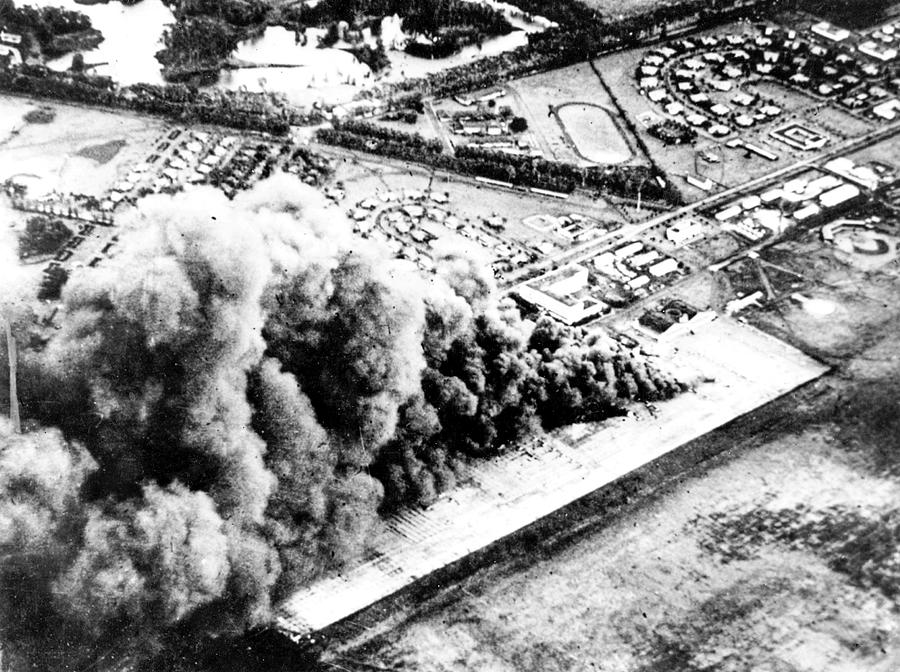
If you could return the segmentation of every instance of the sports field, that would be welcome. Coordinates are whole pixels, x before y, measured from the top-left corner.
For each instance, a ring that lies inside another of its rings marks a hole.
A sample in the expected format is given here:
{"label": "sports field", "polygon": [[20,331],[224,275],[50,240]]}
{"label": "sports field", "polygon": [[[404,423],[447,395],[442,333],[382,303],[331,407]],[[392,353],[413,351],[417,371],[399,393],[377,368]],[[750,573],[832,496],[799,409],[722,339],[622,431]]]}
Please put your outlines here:
{"label": "sports field", "polygon": [[586,160],[600,164],[615,164],[627,161],[631,156],[631,151],[609,112],[598,105],[579,103],[570,103],[557,108],[556,113],[564,131],[577,153]]}
{"label": "sports field", "polygon": [[616,113],[613,103],[590,64],[582,63],[576,65],[511,81],[508,86],[517,110],[528,119],[530,128],[540,139],[539,147],[548,158],[579,165],[617,163],[639,159],[632,152],[633,141],[623,129],[622,123],[612,118]]}

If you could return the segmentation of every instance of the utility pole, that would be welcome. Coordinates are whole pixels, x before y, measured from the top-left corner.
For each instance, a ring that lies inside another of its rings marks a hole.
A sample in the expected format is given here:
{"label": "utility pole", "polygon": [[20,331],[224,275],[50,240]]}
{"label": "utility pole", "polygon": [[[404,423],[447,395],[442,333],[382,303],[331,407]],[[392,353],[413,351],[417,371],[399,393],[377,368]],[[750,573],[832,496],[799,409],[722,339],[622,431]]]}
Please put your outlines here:
{"label": "utility pole", "polygon": [[10,321],[5,318],[1,318],[4,324],[7,343],[9,370],[10,419],[12,429],[14,433],[21,433],[21,426],[18,403],[16,382],[17,378],[16,370],[17,360],[16,342],[13,336]]}

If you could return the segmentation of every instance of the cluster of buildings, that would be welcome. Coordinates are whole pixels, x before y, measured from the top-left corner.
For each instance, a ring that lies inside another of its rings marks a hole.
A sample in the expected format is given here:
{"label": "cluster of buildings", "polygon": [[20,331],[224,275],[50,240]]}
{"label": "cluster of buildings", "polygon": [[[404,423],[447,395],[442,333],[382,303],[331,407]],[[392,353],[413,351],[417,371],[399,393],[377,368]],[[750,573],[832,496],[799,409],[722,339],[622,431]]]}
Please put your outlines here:
{"label": "cluster of buildings", "polygon": [[448,210],[449,196],[445,193],[409,189],[401,191],[382,191],[375,197],[361,200],[347,212],[354,224],[354,230],[365,238],[383,243],[396,257],[413,262],[422,270],[428,271],[434,268],[433,249],[438,240],[452,238],[468,240],[485,249],[492,259],[494,270],[507,272],[535,261],[538,256],[537,252],[501,239],[494,232],[503,230],[506,222],[500,216],[485,217],[480,226],[461,219]]}
{"label": "cluster of buildings", "polygon": [[774,57],[768,50],[774,43],[772,38],[762,33],[755,35],[729,33],[721,36],[706,35],[698,38],[678,40],[652,50],[645,56],[638,67],[638,86],[651,101],[663,107],[669,116],[696,129],[702,129],[714,137],[723,137],[732,133],[735,127],[746,128],[775,119],[783,113],[782,108],[741,89],[739,81],[750,74],[757,66],[770,64]]}
{"label": "cluster of buildings", "polygon": [[139,198],[152,193],[174,193],[189,184],[212,184],[220,188],[231,199],[238,191],[250,188],[257,180],[268,176],[277,166],[311,184],[318,184],[330,169],[326,160],[291,144],[277,144],[215,132],[196,130],[189,131],[176,128],[168,132],[145,161],[134,165],[114,186],[100,205],[101,212],[110,213],[122,203],[134,204]]}
{"label": "cluster of buildings", "polygon": [[581,214],[575,213],[570,213],[565,215],[558,216],[547,214],[534,215],[522,220],[524,224],[544,234],[553,234],[573,243],[582,242],[596,237],[602,233],[609,231],[608,227],[603,226]]}
{"label": "cluster of buildings", "polygon": [[569,265],[519,286],[516,291],[517,296],[532,308],[546,313],[565,324],[572,325],[583,323],[607,313],[614,307],[624,307],[669,285],[684,274],[685,269],[677,260],[639,241],[633,241],[599,254],[588,262]]}
{"label": "cluster of buildings", "polygon": [[496,89],[475,98],[456,96],[454,100],[467,109],[453,112],[443,109],[438,111],[439,121],[448,128],[451,133],[468,141],[471,146],[516,155],[527,155],[538,156],[542,153],[526,138],[519,135],[527,126],[520,129],[515,128],[513,112],[509,107],[502,107],[496,112],[495,102],[507,95],[504,89]]}
{"label": "cluster of buildings", "polygon": [[103,211],[111,211],[124,202],[133,204],[138,198],[153,193],[169,193],[180,190],[186,184],[197,184],[209,181],[210,174],[230,156],[239,142],[238,138],[199,130],[187,131],[173,129],[157,145],[154,152],[145,161],[132,166],[128,173],[110,190],[106,199],[100,206]]}
{"label": "cluster of buildings", "polygon": [[639,89],[652,102],[663,108],[668,116],[714,137],[725,137],[737,129],[747,129],[773,121],[784,113],[783,108],[741,84],[756,79],[772,79],[824,98],[832,98],[850,110],[864,109],[873,118],[891,120],[900,116],[900,101],[895,96],[900,93],[900,78],[895,71],[898,54],[899,26],[885,26],[853,45],[851,32],[825,23],[816,23],[806,32],[768,26],[752,33],[712,35],[674,41],[649,51],[638,65],[636,76]]}
{"label": "cluster of buildings", "polygon": [[827,218],[832,217],[864,201],[866,197],[860,186],[829,172],[813,176],[801,176],[758,194],[749,195],[716,212],[713,217],[723,230],[729,231],[750,242],[758,242],[768,237],[782,234],[789,228],[796,225],[815,225]]}

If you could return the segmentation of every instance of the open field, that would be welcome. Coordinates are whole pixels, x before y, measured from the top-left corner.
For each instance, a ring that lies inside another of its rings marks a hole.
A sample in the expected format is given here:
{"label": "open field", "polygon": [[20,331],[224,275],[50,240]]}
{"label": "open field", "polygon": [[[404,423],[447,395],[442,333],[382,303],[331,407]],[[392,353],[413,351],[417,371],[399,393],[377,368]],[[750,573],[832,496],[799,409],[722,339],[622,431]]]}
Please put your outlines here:
{"label": "open field", "polygon": [[900,480],[884,467],[886,458],[896,465],[896,383],[891,380],[900,349],[895,327],[888,337],[848,361],[841,376],[829,377],[697,442],[702,446],[729,445],[727,452],[660,487],[651,479],[635,478],[620,500],[605,510],[588,510],[571,523],[582,531],[562,542],[541,544],[484,570],[425,606],[388,637],[335,657],[353,670],[352,661],[364,661],[391,669],[427,672],[469,671],[606,670],[620,672],[697,672],[701,670],[753,670],[803,672],[891,671],[900,666],[900,630],[893,565],[880,554],[894,549]]}
{"label": "open field", "polygon": [[54,103],[55,118],[50,124],[26,124],[23,115],[39,106],[24,99],[0,96],[0,182],[14,176],[33,176],[41,183],[37,190],[87,194],[99,197],[128,172],[132,164],[143,160],[165,127],[164,122],[150,118]]}
{"label": "open field", "polygon": [[832,359],[846,356],[881,333],[890,318],[900,284],[900,269],[896,261],[876,271],[866,271],[848,263],[839,250],[821,241],[816,232],[810,232],[796,239],[777,244],[762,253],[762,258],[803,277],[800,288],[791,288],[808,298],[826,302],[835,308],[829,315],[818,315],[805,309],[802,304],[790,298],[791,289],[787,289],[773,305],[762,308],[750,308],[745,315],[746,319],[804,349]]}
{"label": "open field", "polygon": [[[588,62],[512,81],[508,85],[533,131],[542,138],[541,148],[549,147],[553,158],[560,161],[582,165],[594,163],[620,163],[632,158],[631,140],[623,135],[620,122],[616,123],[612,116],[616,114],[612,101]],[[578,114],[579,109],[562,107],[574,103],[593,108],[582,108],[582,114]],[[585,117],[584,111],[590,111],[589,117]],[[604,109],[608,113],[600,117]],[[596,127],[590,129],[591,121]]]}
{"label": "open field", "polygon": [[628,13],[634,13],[646,11],[655,7],[668,4],[663,0],[584,0],[584,4],[598,11],[610,16],[616,16]]}

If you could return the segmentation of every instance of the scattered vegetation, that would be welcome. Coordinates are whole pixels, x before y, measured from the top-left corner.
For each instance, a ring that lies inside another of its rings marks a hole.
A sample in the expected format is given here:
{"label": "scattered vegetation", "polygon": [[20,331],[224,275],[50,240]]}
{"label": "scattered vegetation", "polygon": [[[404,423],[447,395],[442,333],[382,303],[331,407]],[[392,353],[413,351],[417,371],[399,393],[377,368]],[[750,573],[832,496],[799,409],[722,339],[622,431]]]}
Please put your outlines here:
{"label": "scattered vegetation", "polygon": [[52,107],[43,106],[37,109],[31,110],[24,115],[24,119],[27,123],[36,124],[47,124],[52,122],[55,118],[56,114]]}
{"label": "scattered vegetation", "polygon": [[810,550],[822,556],[832,569],[846,575],[857,585],[868,588],[874,587],[896,601],[900,593],[900,510],[896,509],[883,514],[874,514],[855,507],[834,506],[823,509],[811,509],[803,504],[790,509],[755,509],[742,514],[714,513],[708,517],[708,529],[702,545],[708,551],[716,554],[725,562],[753,558],[763,545],[780,544],[794,550]]}
{"label": "scattered vegetation", "polygon": [[171,84],[164,86],[141,84],[119,88],[109,78],[51,71],[43,66],[24,65],[16,69],[0,70],[0,89],[37,97],[69,100],[114,108],[135,110],[190,122],[212,123],[243,130],[256,130],[278,135],[286,135],[291,124],[310,124],[312,119],[321,119],[317,112],[306,113],[283,106],[266,94],[199,89],[185,84]]}

